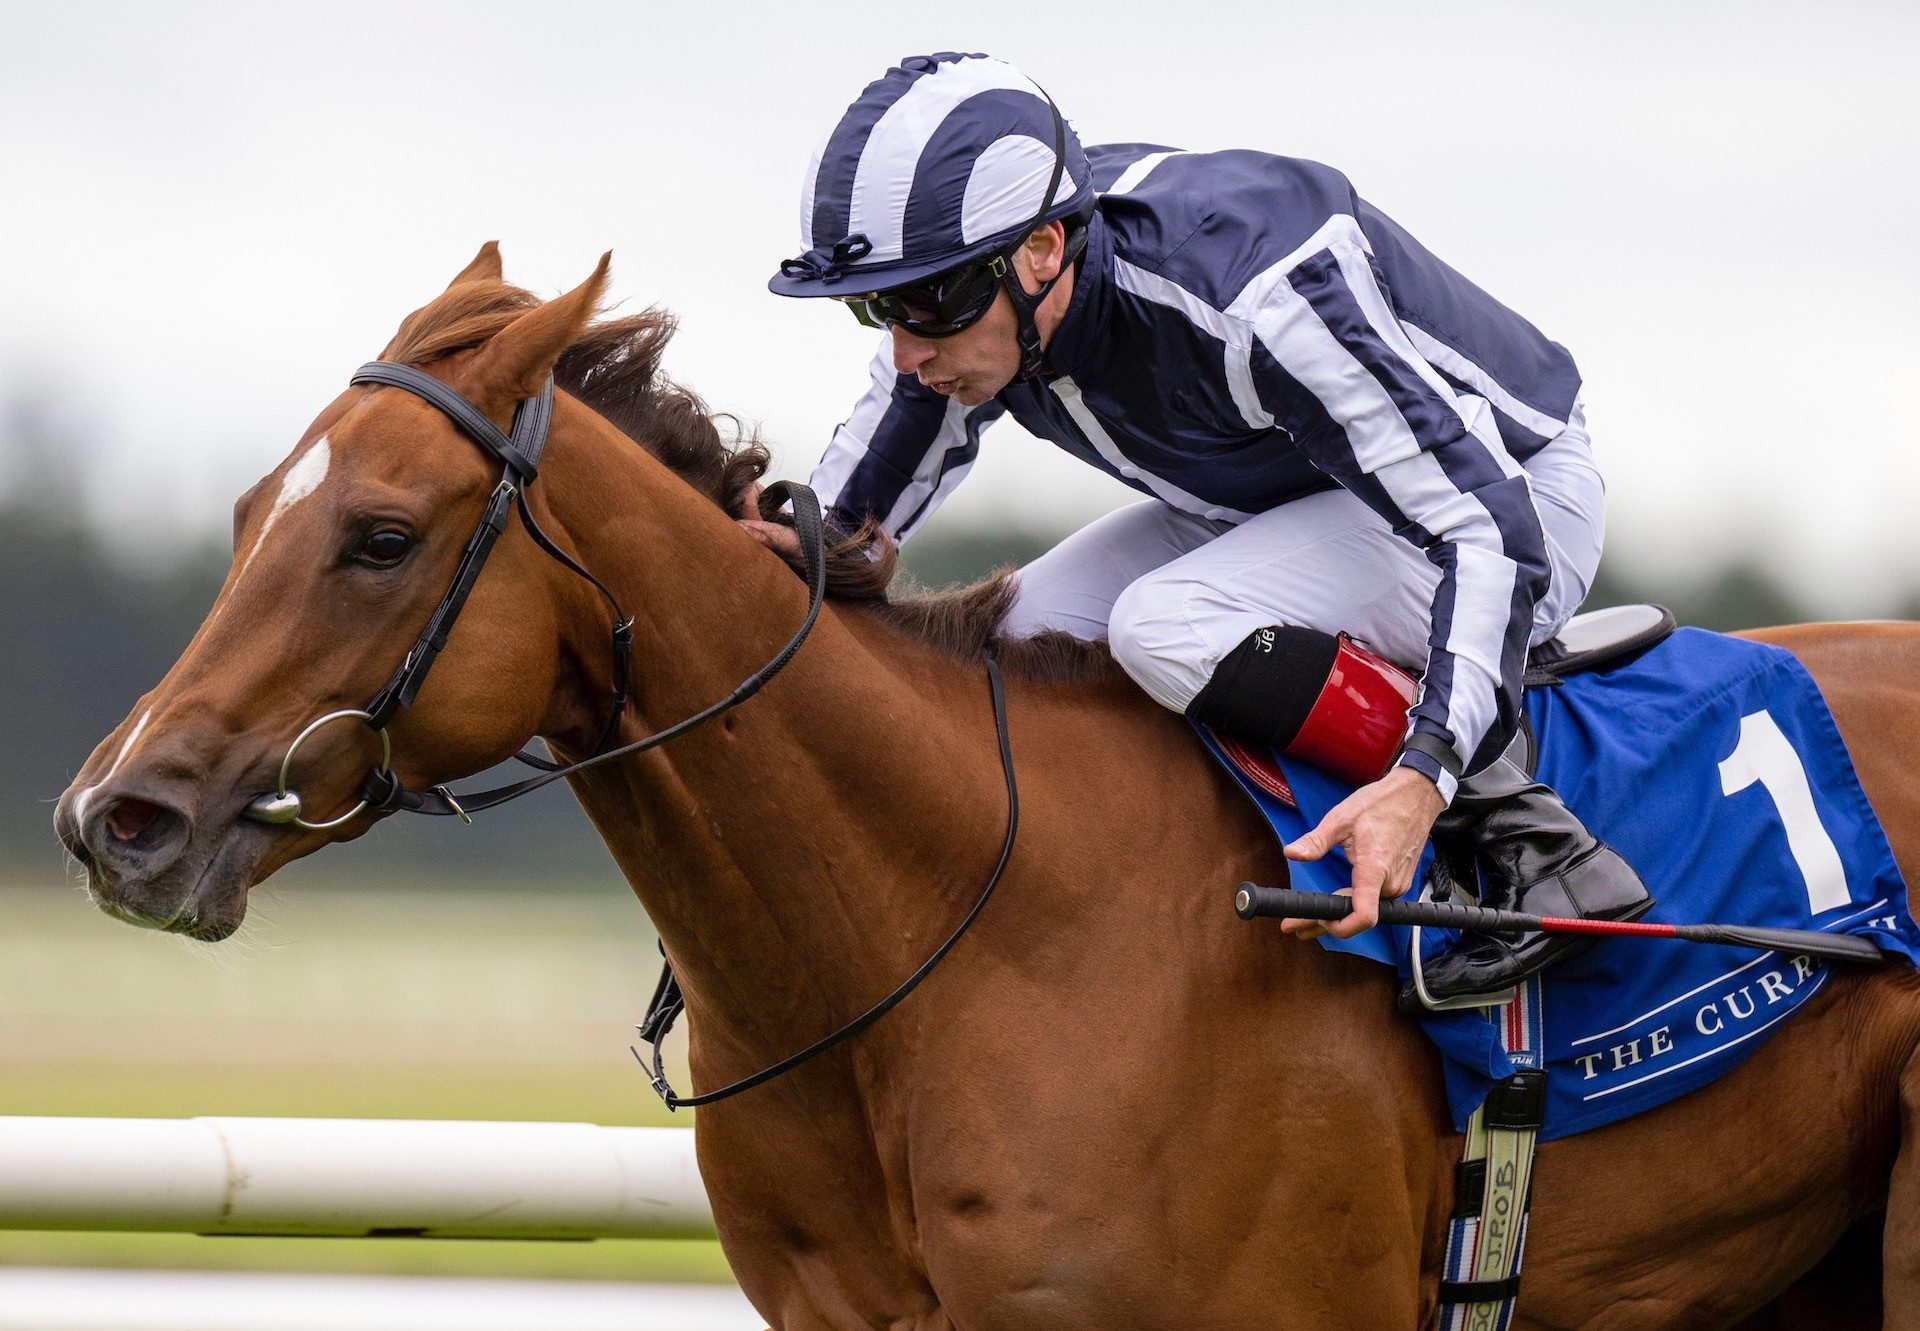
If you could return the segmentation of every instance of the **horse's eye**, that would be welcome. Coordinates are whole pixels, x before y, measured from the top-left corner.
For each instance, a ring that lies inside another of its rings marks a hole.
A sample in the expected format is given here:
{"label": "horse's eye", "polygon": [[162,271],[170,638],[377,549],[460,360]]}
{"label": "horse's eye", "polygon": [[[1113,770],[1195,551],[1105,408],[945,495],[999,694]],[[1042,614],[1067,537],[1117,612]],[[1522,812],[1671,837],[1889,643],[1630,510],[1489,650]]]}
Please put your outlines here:
{"label": "horse's eye", "polygon": [[376,568],[391,568],[405,558],[415,544],[414,538],[406,532],[390,528],[383,528],[370,533],[361,543],[353,556],[357,563]]}

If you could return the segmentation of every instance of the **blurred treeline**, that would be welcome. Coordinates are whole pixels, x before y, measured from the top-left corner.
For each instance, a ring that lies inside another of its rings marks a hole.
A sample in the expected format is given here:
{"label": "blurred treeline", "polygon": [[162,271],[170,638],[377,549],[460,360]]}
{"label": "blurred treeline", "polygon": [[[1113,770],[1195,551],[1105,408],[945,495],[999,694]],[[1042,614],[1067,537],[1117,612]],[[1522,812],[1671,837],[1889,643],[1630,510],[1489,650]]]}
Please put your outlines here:
{"label": "blurred treeline", "polygon": [[[0,407],[0,635],[5,647],[0,696],[9,723],[0,750],[0,868],[33,880],[60,878],[62,860],[51,830],[51,804],[90,749],[166,671],[205,614],[228,566],[225,546],[163,552],[134,564],[110,551],[83,522],[78,466],[89,451],[19,403]],[[562,786],[557,786],[469,828],[441,819],[391,819],[370,836],[333,852],[331,870],[352,876],[502,881],[614,874],[597,838]],[[1618,560],[1602,570],[1590,607],[1646,598],[1668,604],[1685,623],[1728,629],[1822,618],[1822,607],[1799,600],[1755,561],[1731,564],[1682,588],[1641,586],[1614,574]],[[1062,531],[957,529],[951,525],[922,533],[906,551],[906,573],[925,587],[972,580],[1000,564],[1023,562],[1046,549]]]}

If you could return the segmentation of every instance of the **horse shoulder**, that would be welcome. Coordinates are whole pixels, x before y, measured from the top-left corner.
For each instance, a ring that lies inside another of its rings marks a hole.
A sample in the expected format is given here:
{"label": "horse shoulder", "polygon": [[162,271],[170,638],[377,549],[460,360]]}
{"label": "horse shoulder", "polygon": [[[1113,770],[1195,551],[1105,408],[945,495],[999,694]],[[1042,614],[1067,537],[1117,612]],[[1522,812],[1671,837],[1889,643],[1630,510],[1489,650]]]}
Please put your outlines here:
{"label": "horse shoulder", "polygon": [[[943,1301],[995,1326],[1060,1325],[1127,1288],[1134,1305],[1175,1320],[1200,1310],[1225,1320],[1272,1314],[1302,1294],[1282,1266],[1248,1260],[1339,1197],[1355,1266],[1372,1270],[1384,1325],[1409,1320],[1422,1261],[1425,1232],[1444,1199],[1448,1133],[1433,1056],[1415,1027],[1394,1014],[1392,975],[1375,964],[1329,953],[1233,915],[1230,896],[1240,881],[1284,882],[1285,866],[1274,834],[1184,723],[1122,681],[1060,686],[1009,682],[1023,814],[1015,870],[980,925],[978,971],[947,976],[945,1015],[915,1025],[917,1108],[906,1136],[918,1236]],[[1300,1306],[1295,1325],[1333,1312]]]}

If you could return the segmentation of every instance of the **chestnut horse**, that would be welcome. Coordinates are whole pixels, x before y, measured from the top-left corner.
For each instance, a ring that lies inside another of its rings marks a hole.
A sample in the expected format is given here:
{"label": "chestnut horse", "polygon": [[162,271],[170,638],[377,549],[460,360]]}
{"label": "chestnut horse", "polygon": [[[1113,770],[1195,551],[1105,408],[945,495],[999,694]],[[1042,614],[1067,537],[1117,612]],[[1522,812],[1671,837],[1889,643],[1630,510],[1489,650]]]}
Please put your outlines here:
{"label": "chestnut horse", "polygon": [[[1148,701],[1094,647],[1046,638],[1000,648],[1024,816],[1009,871],[975,928],[911,998],[870,1030],[777,1080],[698,1113],[698,1152],[722,1244],[745,1293],[776,1328],[1412,1328],[1431,1321],[1456,1156],[1432,1048],[1396,1007],[1388,971],[1235,918],[1230,887],[1284,874],[1272,835],[1179,718]],[[870,595],[891,566],[855,556],[841,589],[792,663],[753,700],[663,748],[568,778],[663,937],[687,999],[696,1090],[756,1071],[863,1011],[920,963],[973,902],[1001,849],[1007,807],[982,656],[1012,595],[1004,577],[962,594],[890,605]],[[409,392],[361,385],[324,407],[286,461],[237,503],[234,565],[208,617],[175,666],[95,751],[60,802],[56,820],[103,910],[131,922],[216,940],[240,925],[250,888],[290,861],[370,829],[371,815],[322,832],[243,818],[308,720],[370,698],[440,598],[498,471],[441,413]],[[1731,1324],[1763,1307],[1884,1209],[1883,1285],[1886,1325],[1920,1328],[1920,982],[1894,966],[1843,974],[1739,1068],[1674,1105],[1540,1150],[1520,1326],[1695,1327]],[[555,367],[561,389],[532,509],[546,532],[636,612],[633,702],[619,729],[630,740],[719,700],[771,656],[805,614],[808,593],[786,564],[739,529],[767,455],[755,445],[729,448],[697,400],[657,375],[664,315],[592,324],[607,273],[546,304],[503,282],[493,246],[404,324],[383,358],[424,367],[504,426]],[[593,588],[542,552],[517,520],[509,524],[420,698],[391,725],[395,772],[414,788],[479,772],[539,736],[559,755],[584,756],[607,720],[609,611]],[[1908,875],[1920,856],[1920,627],[1826,626],[1773,632],[1818,678]],[[313,818],[350,807],[379,746],[362,726],[332,726],[303,749],[295,778]]]}

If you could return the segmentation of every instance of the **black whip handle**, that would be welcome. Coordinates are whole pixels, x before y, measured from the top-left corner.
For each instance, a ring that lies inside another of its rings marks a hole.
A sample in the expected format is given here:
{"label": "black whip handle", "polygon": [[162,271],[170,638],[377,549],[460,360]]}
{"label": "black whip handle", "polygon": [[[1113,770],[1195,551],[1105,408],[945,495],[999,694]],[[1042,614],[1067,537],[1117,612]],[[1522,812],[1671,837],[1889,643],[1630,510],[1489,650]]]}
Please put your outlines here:
{"label": "black whip handle", "polygon": [[[1887,955],[1870,938],[1832,932],[1711,923],[1677,924],[1591,922],[1547,919],[1539,916],[1460,903],[1392,899],[1380,901],[1379,918],[1382,923],[1497,933],[1540,932],[1605,937],[1651,937],[1809,955],[1857,964],[1879,964]],[[1352,910],[1351,897],[1260,886],[1243,882],[1235,896],[1235,909],[1241,918],[1292,918],[1331,921],[1345,918]]]}
{"label": "black whip handle", "polygon": [[[1456,902],[1420,902],[1391,899],[1380,901],[1379,919],[1383,923],[1494,932],[1536,932],[1542,927],[1539,917]],[[1269,887],[1243,882],[1235,896],[1235,909],[1241,918],[1291,918],[1332,921],[1346,918],[1352,912],[1352,899],[1348,896]]]}

